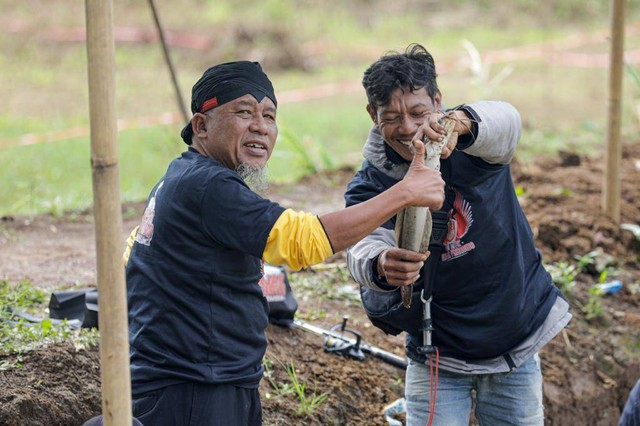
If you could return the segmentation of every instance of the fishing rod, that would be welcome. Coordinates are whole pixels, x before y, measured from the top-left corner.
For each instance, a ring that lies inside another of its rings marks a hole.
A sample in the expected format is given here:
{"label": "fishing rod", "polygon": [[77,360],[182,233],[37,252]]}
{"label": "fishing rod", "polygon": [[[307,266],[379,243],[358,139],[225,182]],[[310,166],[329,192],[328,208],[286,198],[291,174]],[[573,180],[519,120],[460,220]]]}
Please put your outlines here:
{"label": "fishing rod", "polygon": [[369,354],[383,361],[400,368],[406,369],[407,365],[407,359],[379,348],[367,344],[362,342],[362,335],[357,331],[347,327],[348,317],[344,316],[341,324],[334,326],[328,330],[308,323],[298,319],[293,320],[293,326],[320,336],[324,337],[324,351],[334,353],[361,361],[365,359],[365,354]]}

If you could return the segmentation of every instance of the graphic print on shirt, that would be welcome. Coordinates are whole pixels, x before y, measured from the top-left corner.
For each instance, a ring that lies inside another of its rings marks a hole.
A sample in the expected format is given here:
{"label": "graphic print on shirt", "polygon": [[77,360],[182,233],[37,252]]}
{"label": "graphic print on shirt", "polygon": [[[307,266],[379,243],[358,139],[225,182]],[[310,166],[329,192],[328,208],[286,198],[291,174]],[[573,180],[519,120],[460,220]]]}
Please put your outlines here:
{"label": "graphic print on shirt", "polygon": [[466,201],[458,191],[455,191],[455,197],[452,209],[448,211],[448,231],[444,241],[444,251],[441,257],[441,261],[448,261],[463,256],[475,248],[475,244],[472,242],[465,243],[462,239],[467,233],[473,223],[473,217],[470,204]]}
{"label": "graphic print on shirt", "polygon": [[151,198],[146,208],[138,231],[135,237],[135,241],[139,243],[144,245],[149,246],[153,237],[154,227],[153,221],[155,214],[156,198],[158,194],[164,183],[164,181],[161,181],[156,190],[154,194]]}
{"label": "graphic print on shirt", "polygon": [[262,277],[259,282],[261,288],[265,297],[269,303],[285,301],[287,293],[285,278],[285,275],[282,269],[265,263],[261,260],[261,267]]}

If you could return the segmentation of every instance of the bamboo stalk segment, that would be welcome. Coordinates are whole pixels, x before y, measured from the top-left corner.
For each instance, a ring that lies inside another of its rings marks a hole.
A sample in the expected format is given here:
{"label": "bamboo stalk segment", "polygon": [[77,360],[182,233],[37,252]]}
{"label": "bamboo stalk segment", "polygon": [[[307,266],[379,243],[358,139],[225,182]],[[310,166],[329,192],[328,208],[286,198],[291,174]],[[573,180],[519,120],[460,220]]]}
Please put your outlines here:
{"label": "bamboo stalk segment", "polygon": [[620,173],[622,151],[620,137],[623,70],[624,38],[624,17],[626,0],[612,0],[611,15],[611,40],[609,78],[609,97],[607,143],[605,151],[605,162],[604,179],[602,195],[602,211],[616,221],[620,223],[620,194],[621,190]]}
{"label": "bamboo stalk segment", "polygon": [[123,248],[119,174],[117,144],[117,131],[115,107],[115,50],[113,34],[112,0],[86,0],[87,47],[90,119],[91,131],[91,159],[93,184],[98,288],[99,294],[99,315],[102,394],[102,409],[105,426],[131,425],[132,421],[127,312],[124,273],[121,256]]}

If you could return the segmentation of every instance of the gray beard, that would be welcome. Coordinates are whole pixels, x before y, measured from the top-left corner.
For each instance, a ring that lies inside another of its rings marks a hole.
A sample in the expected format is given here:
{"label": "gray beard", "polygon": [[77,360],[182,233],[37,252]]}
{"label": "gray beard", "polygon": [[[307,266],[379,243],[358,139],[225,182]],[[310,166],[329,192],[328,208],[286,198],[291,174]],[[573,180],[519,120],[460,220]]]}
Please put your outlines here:
{"label": "gray beard", "polygon": [[268,193],[269,188],[267,168],[266,167],[260,168],[255,168],[245,164],[240,164],[236,167],[236,171],[249,187],[254,192],[263,197],[265,197]]}

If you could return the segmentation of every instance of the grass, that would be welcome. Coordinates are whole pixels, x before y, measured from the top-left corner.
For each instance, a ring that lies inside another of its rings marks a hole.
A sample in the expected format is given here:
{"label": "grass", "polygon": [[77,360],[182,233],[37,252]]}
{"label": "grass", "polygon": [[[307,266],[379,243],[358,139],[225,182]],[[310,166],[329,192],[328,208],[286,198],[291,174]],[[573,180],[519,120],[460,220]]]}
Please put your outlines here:
{"label": "grass", "polygon": [[553,264],[545,265],[545,267],[551,276],[553,282],[567,298],[571,297],[576,283],[575,279],[579,272],[578,268],[568,262],[558,262]]}
{"label": "grass", "polygon": [[[12,165],[0,170],[0,182],[11,182],[12,185],[0,185],[0,199],[12,201],[4,206],[7,211],[29,214],[45,212],[56,215],[68,210],[88,207],[92,202],[92,190],[89,141],[86,137],[62,141],[0,150],[0,163]],[[169,160],[179,154],[182,147],[169,137],[169,129],[165,127],[124,131],[119,136],[120,169],[123,201],[138,201],[147,197],[149,189],[162,174]]]}
{"label": "grass", "polygon": [[[335,2],[331,8],[324,2],[284,0],[252,1],[208,1],[187,5],[158,1],[157,6],[166,31],[209,38],[212,44],[206,50],[172,47],[172,54],[184,96],[189,99],[191,85],[210,64],[242,57],[261,61],[284,100],[290,92],[330,84],[348,84],[338,91],[296,102],[282,101],[277,114],[281,132],[269,169],[275,182],[291,182],[311,172],[345,166],[357,167],[361,161],[361,148],[371,122],[364,109],[366,99],[359,83],[363,70],[385,51],[401,49],[411,42],[422,42],[435,56],[445,103],[450,106],[482,98],[505,99],[518,107],[526,123],[518,155],[521,161],[539,155],[551,155],[561,149],[593,154],[602,148],[606,126],[606,68],[581,68],[552,62],[566,53],[540,46],[541,53],[525,59],[501,59],[490,52],[563,40],[576,34],[607,33],[606,6],[592,0],[580,8],[576,0],[558,2],[519,0],[506,4],[484,0],[475,5],[464,2],[430,2],[428,7],[410,2]],[[54,142],[19,147],[23,134],[43,135],[89,125],[85,44],[63,39],[85,25],[82,6],[68,7],[60,0],[23,2],[7,0],[9,13],[0,17],[0,25],[19,29],[0,34],[0,68],[7,77],[0,80],[3,99],[0,114],[0,215],[54,213],[87,208],[92,202],[88,136],[70,137]],[[119,39],[116,45],[116,99],[118,118],[137,118],[177,111],[175,96],[158,43],[133,43]],[[122,201],[142,201],[168,164],[184,147],[178,136],[181,123],[125,130],[118,134]],[[113,4],[115,29],[133,27],[154,34],[148,3],[125,0]],[[629,71],[624,102],[623,135],[635,135],[638,125],[634,110],[640,91]],[[607,54],[607,40],[605,34],[567,52]],[[631,51],[640,45],[640,35],[630,30],[625,47]],[[628,23],[638,17],[638,0],[628,1]],[[462,42],[469,40],[479,54],[474,62]],[[283,68],[280,64],[288,55],[299,62],[297,67]],[[507,67],[511,73],[500,76]]]}
{"label": "grass", "polygon": [[[298,402],[298,407],[296,413],[298,417],[309,418],[316,410],[316,409],[326,401],[329,395],[328,393],[318,393],[316,388],[310,390],[307,384],[299,379],[295,365],[292,360],[288,363],[284,362],[272,355],[280,365],[286,372],[290,383],[284,383],[278,384],[273,377],[273,362],[266,356],[263,364],[265,367],[265,377],[269,382],[277,396],[284,395],[294,394]],[[269,393],[266,398],[270,398]]]}
{"label": "grass", "polygon": [[97,329],[73,329],[64,321],[54,325],[51,319],[45,318],[40,322],[34,323],[28,322],[21,318],[14,316],[13,312],[21,312],[41,317],[41,313],[45,311],[46,303],[50,294],[33,286],[27,282],[12,284],[6,281],[0,281],[0,355],[18,355],[16,363],[4,360],[0,364],[0,371],[20,367],[19,362],[20,356],[26,352],[45,347],[51,344],[62,342],[71,342],[77,347],[92,347],[98,344],[99,335]]}
{"label": "grass", "polygon": [[[611,276],[619,276],[618,266],[614,258],[599,250],[595,250],[580,256],[575,256],[575,262],[560,262],[544,265],[550,274],[554,283],[561,291],[567,300],[576,305],[583,313],[587,320],[597,320],[606,316],[602,301],[605,293],[597,284],[606,283]],[[586,301],[576,297],[576,286],[579,276],[582,289],[586,288]]]}
{"label": "grass", "polygon": [[359,291],[357,285],[351,278],[345,265],[338,265],[329,269],[304,271],[290,274],[289,277],[291,286],[294,293],[305,300],[335,300],[342,301],[348,306],[352,304],[361,304]]}

